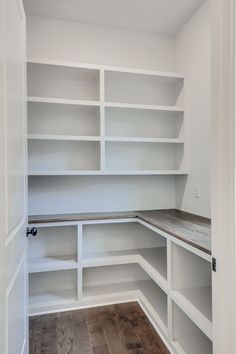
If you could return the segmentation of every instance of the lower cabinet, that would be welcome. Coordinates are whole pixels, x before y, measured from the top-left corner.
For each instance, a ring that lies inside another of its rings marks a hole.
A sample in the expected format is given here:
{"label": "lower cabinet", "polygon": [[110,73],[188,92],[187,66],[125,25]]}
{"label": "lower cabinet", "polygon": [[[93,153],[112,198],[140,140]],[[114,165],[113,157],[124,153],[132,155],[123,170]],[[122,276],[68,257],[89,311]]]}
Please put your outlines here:
{"label": "lower cabinet", "polygon": [[148,317],[169,348],[173,353],[188,354],[212,354],[212,346],[211,260],[209,255],[153,227],[144,226],[138,219],[107,220],[75,222],[63,222],[39,224],[33,225],[38,228],[38,235],[29,239],[29,295],[30,315],[34,315],[130,301],[138,301]]}

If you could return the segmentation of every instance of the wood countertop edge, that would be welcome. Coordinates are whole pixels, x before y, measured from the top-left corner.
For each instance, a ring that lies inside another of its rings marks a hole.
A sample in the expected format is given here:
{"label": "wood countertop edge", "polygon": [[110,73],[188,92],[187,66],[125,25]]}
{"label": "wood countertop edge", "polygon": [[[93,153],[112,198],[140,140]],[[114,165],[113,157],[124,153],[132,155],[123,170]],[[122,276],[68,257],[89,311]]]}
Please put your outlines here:
{"label": "wood countertop edge", "polygon": [[[199,250],[210,255],[212,254],[211,250],[199,244],[180,235],[175,233],[170,229],[158,224],[158,221],[153,222],[148,218],[141,214],[149,211],[138,211],[136,212],[127,212],[121,213],[123,212],[111,213],[96,213],[91,213],[90,215],[82,214],[78,214],[58,215],[46,217],[40,219],[40,216],[35,216],[29,217],[29,224],[38,224],[58,222],[82,221],[97,220],[122,219],[136,218],[141,220],[162,231],[165,232],[173,237],[178,239],[185,243],[190,245]],[[198,221],[210,226],[210,219],[200,216],[183,211],[178,210],[174,209],[158,210],[155,211],[171,212],[169,211],[175,212],[174,211],[178,212],[183,215],[185,215],[189,217],[198,219]]]}

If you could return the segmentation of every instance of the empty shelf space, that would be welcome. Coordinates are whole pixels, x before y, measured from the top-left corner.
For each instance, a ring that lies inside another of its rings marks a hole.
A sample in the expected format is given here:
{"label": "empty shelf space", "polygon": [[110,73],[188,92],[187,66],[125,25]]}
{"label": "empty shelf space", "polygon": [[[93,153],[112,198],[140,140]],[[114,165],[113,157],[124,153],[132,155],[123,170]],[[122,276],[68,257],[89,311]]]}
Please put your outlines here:
{"label": "empty shelf space", "polygon": [[100,70],[74,67],[70,67],[38,63],[28,63],[27,67],[28,71],[27,80],[29,96],[41,97],[43,98],[52,97],[60,99],[67,99],[95,101],[99,100],[99,75],[100,77],[99,71]]}
{"label": "empty shelf space", "polygon": [[44,136],[48,135],[65,136],[80,136],[98,137],[100,134],[100,111],[99,107],[82,106],[40,102],[28,102],[27,113],[28,111],[28,134],[33,135],[40,135]]}
{"label": "empty shelf space", "polygon": [[44,307],[56,305],[61,305],[71,303],[77,301],[77,270],[62,270],[58,271],[55,271],[40,273],[29,274],[29,301],[30,309]]}
{"label": "empty shelf space", "polygon": [[173,244],[173,277],[172,275],[173,282],[172,286],[173,290],[173,297],[180,307],[184,310],[210,339],[212,336],[212,310],[211,275],[211,263],[197,255],[194,254],[175,244]]}
{"label": "empty shelf space", "polygon": [[178,352],[182,354],[213,354],[212,343],[204,334],[191,320],[174,302],[173,304],[173,342]]}
{"label": "empty shelf space", "polygon": [[145,104],[138,104],[130,103],[112,102],[105,102],[105,107],[114,108],[118,108],[129,109],[133,110],[152,111],[177,112],[184,113],[184,107],[180,106],[170,105],[165,105]]}
{"label": "empty shelf space", "polygon": [[165,238],[155,233],[151,230],[136,222],[113,223],[109,223],[90,225],[83,225],[82,233],[83,237],[83,263],[89,265],[106,263],[113,264],[121,263],[122,264],[135,262],[146,268],[147,271],[152,272],[159,278],[167,279],[167,246]]}
{"label": "empty shelf space", "polygon": [[35,293],[34,292],[30,293],[29,300],[29,306],[31,310],[35,309],[36,308],[43,308],[49,306],[60,305],[64,305],[76,302],[77,298],[76,299],[77,294],[75,289],[68,289],[64,290],[56,290],[46,291]]}
{"label": "empty shelf space", "polygon": [[60,269],[72,269],[77,267],[77,226],[42,226],[38,228],[38,232],[37,236],[33,238],[29,238],[29,272],[31,273],[42,272]]}
{"label": "empty shelf space", "polygon": [[104,266],[101,267],[87,268],[83,269],[83,298],[124,294],[125,293],[129,294],[133,292],[133,296],[139,298],[153,315],[155,314],[161,323],[162,327],[167,328],[167,296],[163,290],[146,274],[139,265],[133,264],[128,265]]}
{"label": "empty shelf space", "polygon": [[83,106],[100,106],[100,101],[96,101],[72,99],[62,98],[48,97],[28,96],[27,100],[28,102],[39,103],[45,103],[62,105],[66,105]]}
{"label": "empty shelf space", "polygon": [[105,72],[113,72],[125,74],[125,73],[129,74],[140,75],[152,76],[152,77],[168,79],[173,80],[173,82],[177,79],[185,80],[184,79],[184,75],[180,73],[164,71],[149,70],[132,68],[120,67],[115,67],[105,66],[104,68]]}
{"label": "empty shelf space", "polygon": [[212,321],[212,291],[211,286],[200,286],[202,287],[197,287],[178,290],[175,290],[174,293],[175,297],[179,299],[179,301],[186,304],[186,306],[192,306],[203,315],[210,321]]}
{"label": "empty shelf space", "polygon": [[40,134],[28,134],[28,140],[55,140],[74,141],[99,141],[102,139],[98,136],[84,136],[66,135],[58,135]]}
{"label": "empty shelf space", "polygon": [[156,143],[166,143],[179,144],[183,144],[185,140],[181,139],[162,138],[152,138],[134,137],[105,137],[105,140],[108,141],[127,142],[131,142]]}
{"label": "empty shelf space", "polygon": [[166,293],[153,281],[151,280],[148,280],[144,281],[139,281],[138,283],[138,287],[139,289],[142,293],[149,305],[152,306],[154,313],[155,313],[154,318],[156,314],[159,318],[160,318],[164,325],[165,330],[167,327],[167,297]]}
{"label": "empty shelf space", "polygon": [[28,173],[29,176],[70,176],[99,175],[108,176],[112,175],[116,176],[121,175],[121,176],[136,175],[170,175],[186,175],[189,173],[185,170],[131,170],[133,171],[125,170],[102,170],[104,171],[99,170],[95,171],[89,170],[86,171],[84,170],[34,170],[34,171],[30,170]]}
{"label": "empty shelf space", "polygon": [[75,254],[73,255],[66,255],[48,256],[37,258],[30,258],[29,261],[29,273],[34,273],[47,271],[58,270],[69,269],[73,269],[77,268],[77,255]]}
{"label": "empty shelf space", "polygon": [[141,280],[149,280],[148,276],[139,265],[135,264],[131,264],[127,265],[114,265],[95,267],[83,268],[83,297],[104,295],[104,296],[117,293],[129,291],[137,291],[138,287],[137,282]]}
{"label": "empty shelf space", "polygon": [[142,249],[138,249],[114,251],[107,251],[105,252],[85,254],[83,258],[83,265],[87,267],[90,266],[102,265],[111,264],[109,265],[122,264],[137,263],[144,268],[151,277],[155,278],[156,282],[161,283],[166,289],[167,271],[167,252],[166,247],[156,247],[158,248]]}
{"label": "empty shelf space", "polygon": [[177,170],[184,170],[184,144],[169,144],[167,143],[155,144],[148,142],[143,143],[139,142],[132,142],[134,143],[124,142],[112,141],[110,142],[106,142],[106,166],[107,170],[134,170],[138,171],[143,170],[149,171],[152,170],[156,171]]}
{"label": "empty shelf space", "polygon": [[43,141],[39,140],[29,140],[28,145],[28,161],[29,171],[54,171],[93,170],[99,170],[100,160],[100,149],[99,142],[89,141],[66,141],[62,140],[58,141],[50,140]]}
{"label": "empty shelf space", "polygon": [[182,78],[172,77],[160,77],[156,76],[125,72],[105,71],[105,98],[106,102],[115,102],[154,105],[176,105],[182,91],[184,81]]}

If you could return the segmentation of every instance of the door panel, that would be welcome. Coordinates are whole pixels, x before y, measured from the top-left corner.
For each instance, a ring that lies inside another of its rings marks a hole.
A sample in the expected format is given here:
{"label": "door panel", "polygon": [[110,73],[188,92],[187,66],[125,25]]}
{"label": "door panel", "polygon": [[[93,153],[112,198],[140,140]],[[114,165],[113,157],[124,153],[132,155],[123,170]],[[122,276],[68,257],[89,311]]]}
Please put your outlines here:
{"label": "door panel", "polygon": [[7,336],[8,340],[7,345],[7,354],[23,353],[25,346],[27,337],[26,333],[27,327],[25,319],[26,307],[26,301],[22,302],[17,299],[25,299],[26,277],[26,258],[24,254],[16,273],[6,293],[7,297]]}
{"label": "door panel", "polygon": [[25,39],[25,16],[21,0],[0,0],[0,98],[0,200],[0,354],[28,354],[28,312],[27,305],[28,299],[27,258],[27,240],[25,235],[27,222],[26,201],[27,196],[26,157],[27,136],[26,131],[26,62]]}
{"label": "door panel", "polygon": [[[24,45],[22,41],[24,37],[24,28],[21,24],[25,21],[17,0],[9,0],[5,2],[5,20],[6,28],[5,32],[6,54],[5,75],[6,79],[6,113],[7,117],[6,124],[6,151],[7,155],[6,159],[7,171],[6,179],[7,177],[7,228],[10,233],[16,228],[19,223],[24,221],[24,205],[25,199],[23,198],[25,185],[25,165],[24,142],[25,137],[24,106],[24,72],[23,68],[24,62]],[[9,237],[9,232],[6,236]]]}

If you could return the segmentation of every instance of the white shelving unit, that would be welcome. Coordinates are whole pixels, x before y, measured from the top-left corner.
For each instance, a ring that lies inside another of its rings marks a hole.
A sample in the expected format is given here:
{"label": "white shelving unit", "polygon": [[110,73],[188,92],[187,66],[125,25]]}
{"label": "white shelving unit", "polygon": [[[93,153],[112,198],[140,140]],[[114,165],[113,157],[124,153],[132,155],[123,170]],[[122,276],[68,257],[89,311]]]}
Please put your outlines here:
{"label": "white shelving unit", "polygon": [[187,174],[187,166],[185,154],[184,125],[184,108],[177,105],[183,95],[184,77],[180,74],[140,70],[44,60],[28,59],[28,82],[29,170],[29,176],[68,175],[140,175],[182,175]]}
{"label": "white shelving unit", "polygon": [[103,305],[137,300],[155,327],[169,345],[173,353],[184,354],[212,354],[211,283],[210,272],[211,256],[185,243],[137,218],[121,219],[88,220],[84,221],[46,223],[34,224],[38,229],[38,236],[30,239],[29,247],[30,261],[29,271],[30,305],[30,314],[33,315],[86,307]]}

